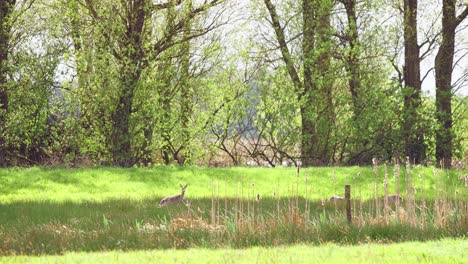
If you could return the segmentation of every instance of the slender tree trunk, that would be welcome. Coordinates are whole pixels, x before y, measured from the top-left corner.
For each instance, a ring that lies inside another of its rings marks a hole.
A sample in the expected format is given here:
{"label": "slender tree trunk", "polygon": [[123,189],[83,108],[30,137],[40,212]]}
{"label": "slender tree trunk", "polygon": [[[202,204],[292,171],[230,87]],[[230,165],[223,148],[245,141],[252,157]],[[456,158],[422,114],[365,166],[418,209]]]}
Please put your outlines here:
{"label": "slender tree trunk", "polygon": [[303,59],[304,57],[303,68],[304,77],[303,86],[303,90],[300,95],[301,101],[300,106],[302,129],[301,155],[303,166],[312,166],[318,164],[318,138],[314,115],[315,95],[318,92],[313,90],[316,88],[313,82],[313,75],[315,56],[314,46],[315,42],[315,5],[314,1],[308,0],[303,0]]}
{"label": "slender tree trunk", "polygon": [[270,0],[264,0],[265,5],[270,15],[273,27],[286,68],[294,86],[294,91],[297,96],[300,103],[300,108],[302,125],[301,158],[303,166],[311,166],[324,165],[329,163],[332,155],[330,146],[332,135],[334,113],[332,101],[332,95],[331,91],[332,85],[326,75],[329,73],[330,61],[331,34],[330,27],[330,13],[332,6],[332,1],[308,0],[303,0],[303,53],[304,63],[303,67],[304,75],[304,82],[300,79],[288,48],[284,30],[279,21],[279,17],[275,7]]}
{"label": "slender tree trunk", "polygon": [[456,0],[443,0],[443,5],[442,10],[443,14],[442,21],[442,39],[435,61],[436,101],[436,118],[438,123],[438,127],[436,133],[436,156],[437,162],[446,168],[450,168],[453,154],[453,134],[452,127],[453,125],[451,103],[452,97],[452,80],[453,64],[455,48],[455,33],[457,26],[468,16],[468,6],[457,18],[456,13]]}
{"label": "slender tree trunk", "polygon": [[8,112],[8,97],[7,74],[8,70],[7,63],[8,65],[9,43],[11,31],[11,22],[9,21],[9,17],[13,10],[16,0],[2,0],[0,3],[0,167],[6,165],[6,141],[5,137],[6,129],[5,125],[6,121],[6,117]]}
{"label": "slender tree trunk", "polygon": [[405,154],[410,157],[411,162],[420,163],[425,160],[425,154],[424,135],[422,130],[418,126],[419,117],[418,110],[421,105],[421,91],[420,68],[420,51],[417,39],[417,0],[404,0],[404,38],[405,56],[404,79],[406,88],[404,94],[404,106],[405,110],[403,123],[403,133],[405,140]]}
{"label": "slender tree trunk", "polygon": [[333,159],[333,137],[335,114],[334,110],[332,88],[333,90],[333,78],[330,73],[331,61],[332,36],[331,21],[331,11],[333,7],[334,1],[330,0],[315,0],[316,4],[316,17],[317,21],[316,40],[315,48],[317,57],[315,63],[313,80],[315,88],[318,94],[316,101],[316,115],[317,119],[316,123],[319,145],[318,150],[319,160],[317,165],[328,165]]}
{"label": "slender tree trunk", "polygon": [[449,32],[445,30],[443,32],[443,39],[435,60],[436,76],[436,118],[439,126],[436,132],[436,158],[439,165],[441,161],[444,168],[450,168],[451,164],[453,148],[453,136],[452,128],[453,124],[451,104],[452,96],[451,86],[453,58],[454,54],[454,49],[455,31]]}
{"label": "slender tree trunk", "polygon": [[[366,108],[365,103],[366,93],[362,90],[361,75],[361,64],[360,60],[361,50],[361,46],[359,38],[356,9],[356,0],[341,0],[345,8],[348,22],[347,29],[345,36],[345,40],[348,46],[345,55],[345,68],[348,75],[348,83],[350,94],[351,94],[353,115],[352,120],[352,127],[354,131],[351,142],[354,142],[350,146],[354,146],[352,158],[347,161],[351,161],[361,163],[364,157],[367,153],[364,150],[368,149],[368,142],[367,135],[363,135],[362,131],[367,130],[367,123],[363,114],[363,112]],[[344,144],[341,154],[345,151],[346,144]],[[340,156],[340,162],[342,162],[343,155]]]}
{"label": "slender tree trunk", "polygon": [[164,162],[166,165],[170,164],[173,155],[172,154],[171,143],[172,145],[171,128],[171,89],[172,85],[171,80],[171,75],[169,72],[165,78],[165,83],[164,87],[161,87],[160,96],[160,104],[163,110],[160,125],[161,129],[161,135],[163,142],[162,151],[162,155]]}
{"label": "slender tree trunk", "polygon": [[[161,106],[162,112],[159,121],[159,126],[161,130],[162,146],[161,151],[164,162],[168,166],[174,157],[174,153],[172,145],[173,140],[172,133],[172,120],[171,116],[172,112],[171,102],[173,97],[173,89],[174,85],[171,81],[175,78],[174,73],[175,70],[171,56],[174,56],[173,48],[165,52],[169,52],[169,58],[166,58],[160,66],[160,72],[162,72],[163,84],[160,88],[159,93],[159,105]],[[176,16],[176,12],[174,2],[169,2],[171,3],[167,10],[167,19],[166,30],[169,32],[174,27]]]}
{"label": "slender tree trunk", "polygon": [[123,19],[125,19],[126,30],[124,38],[120,40],[119,44],[121,52],[119,63],[120,63],[120,81],[121,87],[118,102],[114,111],[111,116],[112,120],[113,129],[111,137],[111,147],[114,165],[126,167],[133,165],[134,161],[134,157],[131,147],[130,119],[132,111],[134,93],[144,67],[142,62],[144,57],[142,43],[143,29],[146,13],[146,0],[136,0],[128,4],[128,9]]}
{"label": "slender tree trunk", "polygon": [[360,68],[359,59],[360,51],[359,38],[357,25],[356,6],[356,0],[343,0],[342,3],[344,4],[347,15],[348,25],[347,36],[349,47],[348,51],[346,55],[346,64],[345,66],[349,76],[348,84],[352,98],[354,119],[356,123],[361,111],[362,106],[360,101],[361,91]]}
{"label": "slender tree trunk", "polygon": [[[190,41],[185,41],[181,46],[182,51],[181,64],[181,81],[179,85],[181,85],[181,111],[180,116],[182,132],[182,139],[181,146],[177,154],[177,160],[180,165],[185,164],[188,153],[188,146],[190,142],[190,131],[189,124],[193,106],[192,89],[189,78],[190,78]],[[191,25],[189,21],[184,28],[183,35],[184,39],[190,37]],[[187,4],[187,9],[190,10],[191,8],[191,0]]]}
{"label": "slender tree trunk", "polygon": [[138,81],[137,77],[130,75],[123,75],[128,77],[130,79],[122,79],[121,81],[122,89],[117,106],[111,117],[113,128],[111,138],[111,143],[112,149],[111,149],[113,160],[115,166],[128,167],[132,166],[134,161],[131,149],[130,119],[132,109],[134,92],[136,85]]}

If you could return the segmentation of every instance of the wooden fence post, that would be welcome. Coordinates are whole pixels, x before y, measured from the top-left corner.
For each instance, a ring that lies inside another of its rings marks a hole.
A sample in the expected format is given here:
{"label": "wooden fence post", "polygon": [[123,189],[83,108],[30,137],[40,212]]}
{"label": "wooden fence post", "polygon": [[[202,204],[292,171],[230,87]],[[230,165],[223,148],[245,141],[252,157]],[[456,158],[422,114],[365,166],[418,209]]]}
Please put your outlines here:
{"label": "wooden fence post", "polygon": [[352,223],[351,205],[350,197],[351,199],[350,185],[345,185],[345,194],[346,210],[346,214],[349,225],[350,224]]}

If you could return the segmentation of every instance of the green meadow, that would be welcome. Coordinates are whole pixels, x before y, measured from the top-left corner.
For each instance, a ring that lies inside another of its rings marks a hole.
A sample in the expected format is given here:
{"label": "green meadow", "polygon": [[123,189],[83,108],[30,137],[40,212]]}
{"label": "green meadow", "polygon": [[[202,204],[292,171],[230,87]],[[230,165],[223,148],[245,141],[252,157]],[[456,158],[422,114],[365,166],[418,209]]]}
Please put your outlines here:
{"label": "green meadow", "polygon": [[[132,254],[144,258],[156,258],[162,251],[146,251],[180,249],[195,250],[193,254],[213,254],[214,259],[240,253],[248,261],[251,254],[269,258],[271,248],[281,247],[286,252],[301,251],[310,246],[319,247],[333,243],[325,249],[338,251],[339,245],[358,245],[364,243],[393,243],[409,241],[428,241],[449,238],[465,238],[468,234],[468,194],[461,177],[466,171],[446,171],[416,166],[410,170],[411,184],[408,189],[406,170],[400,167],[399,178],[393,175],[394,167],[388,167],[387,194],[395,194],[398,190],[403,198],[402,205],[391,204],[383,205],[385,171],[381,166],[376,175],[371,167],[306,168],[297,172],[295,168],[229,168],[169,167],[123,169],[117,168],[60,169],[56,168],[18,168],[0,169],[0,255],[46,255],[65,254],[63,258],[50,256],[46,258],[53,262],[87,259],[91,262],[101,257],[112,263],[113,258],[132,259]],[[332,202],[328,198],[335,194],[343,195],[345,184],[351,184],[352,225],[346,222],[344,201]],[[189,184],[183,202],[159,208],[160,198],[180,193],[179,184]],[[3,258],[6,261],[29,261],[29,258]],[[81,252],[109,252],[101,256]],[[179,258],[179,251],[167,251],[175,257]],[[359,252],[359,248],[346,248],[349,252]],[[467,245],[455,239],[453,243]],[[125,254],[119,251],[139,251]],[[273,261],[286,261],[275,257]]]}
{"label": "green meadow", "polygon": [[276,247],[272,248],[256,247],[244,249],[212,249],[198,248],[183,250],[155,250],[126,252],[118,251],[112,251],[97,253],[82,252],[78,253],[66,253],[60,256],[55,255],[38,257],[32,256],[22,256],[0,257],[0,262],[6,263],[133,263],[137,261],[141,263],[264,263],[354,263],[397,263],[416,264],[435,263],[439,264],[448,263],[452,264],[465,263],[468,257],[468,239],[444,239],[439,241],[417,242],[409,242],[393,244],[365,244],[353,246],[346,246],[334,244],[327,244],[319,246],[312,246],[303,244],[284,247]]}
{"label": "green meadow", "polygon": [[[296,195],[298,191],[300,196],[315,200],[326,199],[335,194],[343,195],[345,183],[351,185],[353,198],[371,199],[375,197],[375,176],[372,167],[359,167],[311,168],[301,169],[298,176],[295,168],[246,168],[242,167],[226,168],[186,167],[169,166],[165,167],[124,169],[120,168],[90,168],[68,169],[46,168],[18,168],[0,169],[0,203],[4,204],[22,201],[43,202],[75,202],[92,201],[101,202],[118,199],[140,200],[158,198],[180,192],[179,184],[188,184],[186,198],[206,198],[212,196],[212,183],[216,188],[218,196],[235,198],[242,194],[242,189],[246,197],[249,190],[259,194],[263,197],[273,197],[277,195],[282,197]],[[435,176],[433,168],[421,167],[411,168],[412,185],[416,188],[416,195],[420,195],[424,192],[426,199],[434,200],[436,187],[445,190],[449,196],[453,197],[457,191],[459,198],[468,199],[468,193],[459,177],[468,172],[457,170],[437,170]],[[395,181],[393,173],[393,167],[388,167],[389,183],[388,187],[389,193],[395,193]],[[400,193],[405,196],[406,181],[405,168],[401,166],[400,179]],[[380,195],[383,195],[384,168],[380,165],[378,179]]]}

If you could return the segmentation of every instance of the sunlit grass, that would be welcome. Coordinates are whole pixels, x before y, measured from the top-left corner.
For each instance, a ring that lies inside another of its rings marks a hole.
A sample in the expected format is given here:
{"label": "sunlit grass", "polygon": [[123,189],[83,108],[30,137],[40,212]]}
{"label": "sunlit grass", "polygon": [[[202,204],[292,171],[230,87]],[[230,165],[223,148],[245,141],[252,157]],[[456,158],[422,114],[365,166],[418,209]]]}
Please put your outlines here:
{"label": "sunlit grass", "polygon": [[342,246],[334,244],[328,244],[319,246],[303,245],[297,245],[285,247],[274,247],[270,248],[258,247],[243,249],[212,249],[196,248],[185,250],[164,250],[134,251],[128,252],[114,251],[95,253],[67,253],[62,256],[43,256],[39,257],[21,256],[0,257],[0,263],[137,263],[256,263],[379,263],[403,263],[407,264],[442,263],[465,263],[468,258],[468,239],[444,239],[439,241],[398,243],[394,244],[366,244],[355,246]]}
{"label": "sunlit grass", "polygon": [[[91,169],[21,168],[0,169],[0,203],[7,203],[17,201],[54,201],[58,202],[69,201],[79,202],[84,201],[105,201],[111,199],[127,199],[138,200],[159,197],[180,192],[179,184],[188,184],[187,197],[196,198],[205,198],[211,196],[211,183],[215,184],[219,190],[219,197],[236,197],[240,195],[239,190],[243,188],[246,196],[248,191],[253,191],[264,197],[273,197],[276,193],[283,197],[296,195],[296,189],[301,196],[314,200],[326,199],[335,194],[343,194],[345,184],[351,184],[353,197],[359,197],[363,199],[373,198],[375,179],[371,167],[308,168],[300,170],[300,176],[296,177],[296,168],[215,168],[193,167],[176,167],[170,166],[147,169],[95,168]],[[426,199],[433,200],[436,180],[432,168],[420,167],[414,167],[411,172],[414,186],[420,190],[424,187]],[[466,171],[439,171],[438,176],[439,188],[445,186],[448,194],[451,198],[457,190],[460,199],[468,199],[468,193],[457,177]],[[395,182],[390,168],[389,190],[392,194],[395,189]],[[404,193],[404,168],[401,177],[400,188]],[[383,185],[383,173],[380,167],[380,177]],[[424,177],[424,186],[418,176]],[[305,191],[305,178],[309,192]]]}

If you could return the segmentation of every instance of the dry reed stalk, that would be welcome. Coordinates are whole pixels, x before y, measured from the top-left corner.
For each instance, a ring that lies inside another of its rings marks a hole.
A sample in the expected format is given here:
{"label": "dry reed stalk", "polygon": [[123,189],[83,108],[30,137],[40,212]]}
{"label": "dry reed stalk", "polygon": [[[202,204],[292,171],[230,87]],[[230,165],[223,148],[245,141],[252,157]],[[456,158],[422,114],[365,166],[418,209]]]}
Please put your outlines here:
{"label": "dry reed stalk", "polygon": [[304,213],[303,217],[305,222],[305,227],[307,230],[307,228],[309,221],[308,201],[309,193],[308,183],[307,174],[304,174],[305,193],[304,198]]}
{"label": "dry reed stalk", "polygon": [[248,188],[247,193],[247,219],[250,220],[251,212],[250,197],[250,188]]}
{"label": "dry reed stalk", "polygon": [[[352,217],[353,219],[357,219],[356,206],[356,198],[355,198],[353,199],[352,200],[352,215],[353,213]],[[353,175],[352,180],[353,178],[353,183],[352,183],[355,189],[356,187],[357,189],[356,179],[356,175]]]}
{"label": "dry reed stalk", "polygon": [[[375,196],[373,200],[372,198],[372,202],[368,202],[369,206],[369,211],[368,209],[369,214],[374,215],[375,211]],[[367,191],[368,189],[372,190],[372,184],[368,183]]]}
{"label": "dry reed stalk", "polygon": [[[338,223],[339,219],[338,218],[338,214],[337,201],[338,200],[334,199],[334,209],[335,207],[334,219],[335,223]],[[333,179],[334,191],[334,195],[337,195],[337,190],[336,185],[337,187],[336,182],[337,182],[336,177],[336,172],[334,168],[333,171]]]}
{"label": "dry reed stalk", "polygon": [[299,184],[300,168],[298,164],[296,167],[296,202],[295,207],[299,208]]}
{"label": "dry reed stalk", "polygon": [[454,207],[456,219],[455,220],[456,223],[460,223],[460,220],[462,220],[458,217],[460,213],[460,207],[458,201],[458,190],[455,190],[454,195]]}
{"label": "dry reed stalk", "polygon": [[214,225],[215,225],[215,205],[214,190],[214,186],[213,179],[211,179],[211,224]]}
{"label": "dry reed stalk", "polygon": [[[449,211],[448,206],[449,208],[447,197],[447,188],[445,180],[442,180],[442,184],[441,182],[442,188],[442,198],[441,217],[441,223],[444,227],[447,223],[448,218],[449,214]],[[441,162],[441,169],[445,171],[444,163],[445,163],[443,159]]]}
{"label": "dry reed stalk", "polygon": [[292,222],[293,210],[293,206],[291,200],[292,195],[293,191],[293,187],[288,185],[288,223],[290,223]]}
{"label": "dry reed stalk", "polygon": [[379,193],[379,187],[380,183],[378,175],[378,163],[377,158],[373,158],[372,160],[373,164],[373,168],[375,179],[375,214],[377,218],[380,218],[381,216],[380,202]]}
{"label": "dry reed stalk", "polygon": [[252,199],[252,220],[254,225],[256,224],[256,220],[255,207],[255,186],[253,182],[252,185],[252,197],[251,195]]}
{"label": "dry reed stalk", "polygon": [[442,215],[442,225],[445,226],[448,224],[448,220],[450,215],[451,210],[451,206],[449,200],[448,202],[447,187],[444,183],[443,196]]}
{"label": "dry reed stalk", "polygon": [[412,187],[411,170],[411,166],[409,156],[407,156],[406,159],[406,194],[407,198],[406,205],[406,209],[408,216],[408,220],[410,225],[415,226],[416,222],[415,220],[414,205],[414,200],[413,193],[414,191]]}
{"label": "dry reed stalk", "polygon": [[424,231],[426,229],[427,221],[427,210],[425,196],[424,187],[425,189],[425,184],[423,175],[420,173],[419,172],[419,176],[421,184],[421,209],[420,207],[421,213],[421,227]]}
{"label": "dry reed stalk", "polygon": [[241,227],[243,226],[244,222],[244,178],[242,175],[241,180],[241,202],[240,206],[241,208],[240,215]]}
{"label": "dry reed stalk", "polygon": [[280,202],[279,189],[276,194],[277,196],[277,223],[279,226],[280,222]]}
{"label": "dry reed stalk", "polygon": [[434,212],[434,225],[440,227],[441,225],[441,219],[440,204],[440,200],[439,181],[438,173],[437,169],[434,168],[433,170],[435,186],[435,193]]}
{"label": "dry reed stalk", "polygon": [[276,200],[277,213],[276,214],[276,225],[279,226],[280,222],[280,204],[279,187],[279,180],[277,179],[275,191],[274,191],[273,195]]}
{"label": "dry reed stalk", "polygon": [[[395,157],[394,161],[394,175],[395,187],[395,191],[398,197],[400,197],[400,169],[398,157]],[[396,201],[396,207],[395,211],[396,215],[396,219],[397,223],[399,222],[400,218],[400,201],[398,198]]]}
{"label": "dry reed stalk", "polygon": [[388,195],[388,170],[386,162],[384,165],[384,184],[383,182],[384,188],[384,214],[385,224],[388,225],[389,223],[389,214]]}
{"label": "dry reed stalk", "polygon": [[[363,226],[364,222],[363,213],[363,206],[362,191],[362,187],[363,186],[359,185],[359,225],[362,226]],[[358,178],[360,178],[360,172],[358,172]]]}
{"label": "dry reed stalk", "polygon": [[220,187],[219,189],[220,185],[218,181],[216,185],[217,187],[217,218],[216,225],[218,226],[220,223],[220,195],[219,191]]}
{"label": "dry reed stalk", "polygon": [[225,179],[224,184],[225,193],[224,202],[225,207],[224,210],[224,221],[226,224],[228,216],[227,209],[227,182]]}
{"label": "dry reed stalk", "polygon": [[239,187],[239,183],[237,183],[236,195],[234,207],[234,218],[235,226],[239,226]]}

